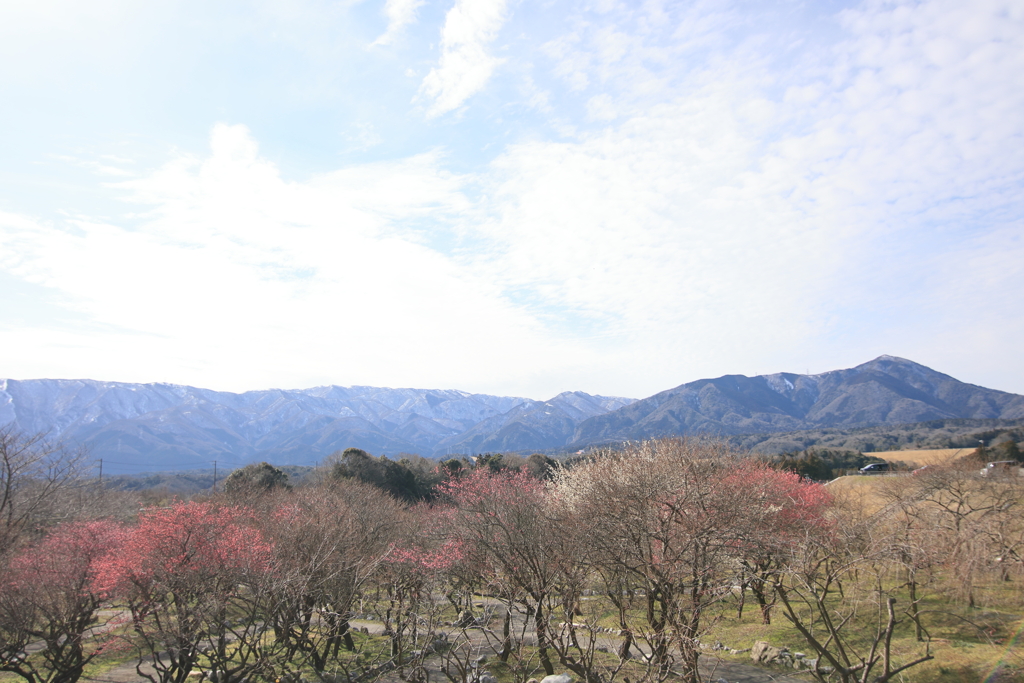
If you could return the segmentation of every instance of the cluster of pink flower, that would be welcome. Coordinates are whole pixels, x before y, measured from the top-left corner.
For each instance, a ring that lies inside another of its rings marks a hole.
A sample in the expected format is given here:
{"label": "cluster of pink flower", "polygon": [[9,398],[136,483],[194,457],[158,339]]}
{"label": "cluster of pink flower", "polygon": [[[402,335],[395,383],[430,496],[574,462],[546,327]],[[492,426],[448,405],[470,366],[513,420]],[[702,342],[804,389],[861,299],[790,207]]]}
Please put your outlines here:
{"label": "cluster of pink flower", "polygon": [[422,572],[438,572],[450,570],[453,566],[464,558],[464,546],[462,540],[452,539],[444,542],[439,548],[433,549],[419,548],[393,547],[389,557],[389,562],[408,565]]}

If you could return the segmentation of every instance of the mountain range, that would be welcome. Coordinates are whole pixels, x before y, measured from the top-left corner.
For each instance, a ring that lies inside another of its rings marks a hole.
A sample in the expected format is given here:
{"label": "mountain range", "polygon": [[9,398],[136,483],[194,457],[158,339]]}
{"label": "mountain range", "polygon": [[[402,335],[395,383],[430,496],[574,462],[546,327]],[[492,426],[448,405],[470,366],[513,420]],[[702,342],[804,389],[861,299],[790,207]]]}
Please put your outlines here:
{"label": "mountain range", "polygon": [[891,356],[883,356],[853,368],[812,375],[781,373],[751,377],[732,375],[690,382],[580,423],[568,448],[673,435],[704,433],[714,435],[756,434],[836,427],[853,427],[886,424],[901,424],[953,418],[984,419],[1016,419],[1024,417],[1024,396],[971,385],[914,362]]}
{"label": "mountain range", "polygon": [[968,384],[908,360],[885,355],[854,368],[811,375],[784,373],[751,377],[732,375],[686,383],[641,400],[566,392],[546,401],[468,393],[463,391],[330,386],[301,390],[264,390],[238,394],[170,384],[135,384],[86,380],[0,380],[0,424],[85,445],[93,458],[104,460],[109,471],[131,471],[141,468],[203,466],[215,460],[230,468],[262,459],[279,464],[311,464],[337,450],[355,446],[376,454],[418,453],[435,457],[486,452],[575,451],[586,447],[661,436],[697,434],[726,435],[781,432],[828,427],[899,424],[949,418],[990,419],[1024,419],[1024,397]]}

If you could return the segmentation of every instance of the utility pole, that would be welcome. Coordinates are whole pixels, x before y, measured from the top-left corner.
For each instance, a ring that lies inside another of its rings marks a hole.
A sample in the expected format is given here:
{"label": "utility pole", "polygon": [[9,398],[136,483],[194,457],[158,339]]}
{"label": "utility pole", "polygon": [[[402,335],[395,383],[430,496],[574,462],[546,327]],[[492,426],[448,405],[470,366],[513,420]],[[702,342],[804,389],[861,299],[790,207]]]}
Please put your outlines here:
{"label": "utility pole", "polygon": [[101,457],[99,460],[99,485],[102,490],[103,484],[103,460]]}
{"label": "utility pole", "polygon": [[213,461],[214,467],[213,488],[213,492],[216,493],[217,489],[216,487],[217,485],[217,460]]}

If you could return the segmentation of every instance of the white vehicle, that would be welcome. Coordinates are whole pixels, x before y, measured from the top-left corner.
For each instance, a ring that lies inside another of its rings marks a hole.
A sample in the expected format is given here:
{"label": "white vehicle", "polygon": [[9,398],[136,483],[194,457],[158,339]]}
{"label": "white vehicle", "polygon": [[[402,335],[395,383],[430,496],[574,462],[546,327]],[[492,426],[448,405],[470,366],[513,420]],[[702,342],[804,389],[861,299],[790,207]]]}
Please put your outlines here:
{"label": "white vehicle", "polygon": [[996,461],[987,463],[985,467],[979,471],[980,476],[994,476],[1002,474],[1015,474],[1022,475],[1020,462],[1009,460],[1011,461]]}

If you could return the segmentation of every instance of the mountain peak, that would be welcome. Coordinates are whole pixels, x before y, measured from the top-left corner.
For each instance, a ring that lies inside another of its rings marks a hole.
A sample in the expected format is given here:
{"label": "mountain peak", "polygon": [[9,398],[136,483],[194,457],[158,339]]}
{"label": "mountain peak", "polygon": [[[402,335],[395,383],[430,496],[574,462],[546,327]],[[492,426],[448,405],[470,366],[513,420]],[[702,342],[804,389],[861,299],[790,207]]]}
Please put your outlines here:
{"label": "mountain peak", "polygon": [[570,449],[592,444],[645,439],[665,435],[710,434],[725,435],[905,423],[948,418],[988,419],[1015,419],[1024,417],[1024,397],[967,384],[910,360],[886,354],[853,368],[810,375],[779,373],[754,377],[732,375],[690,382],[618,410],[586,420],[577,429]]}

